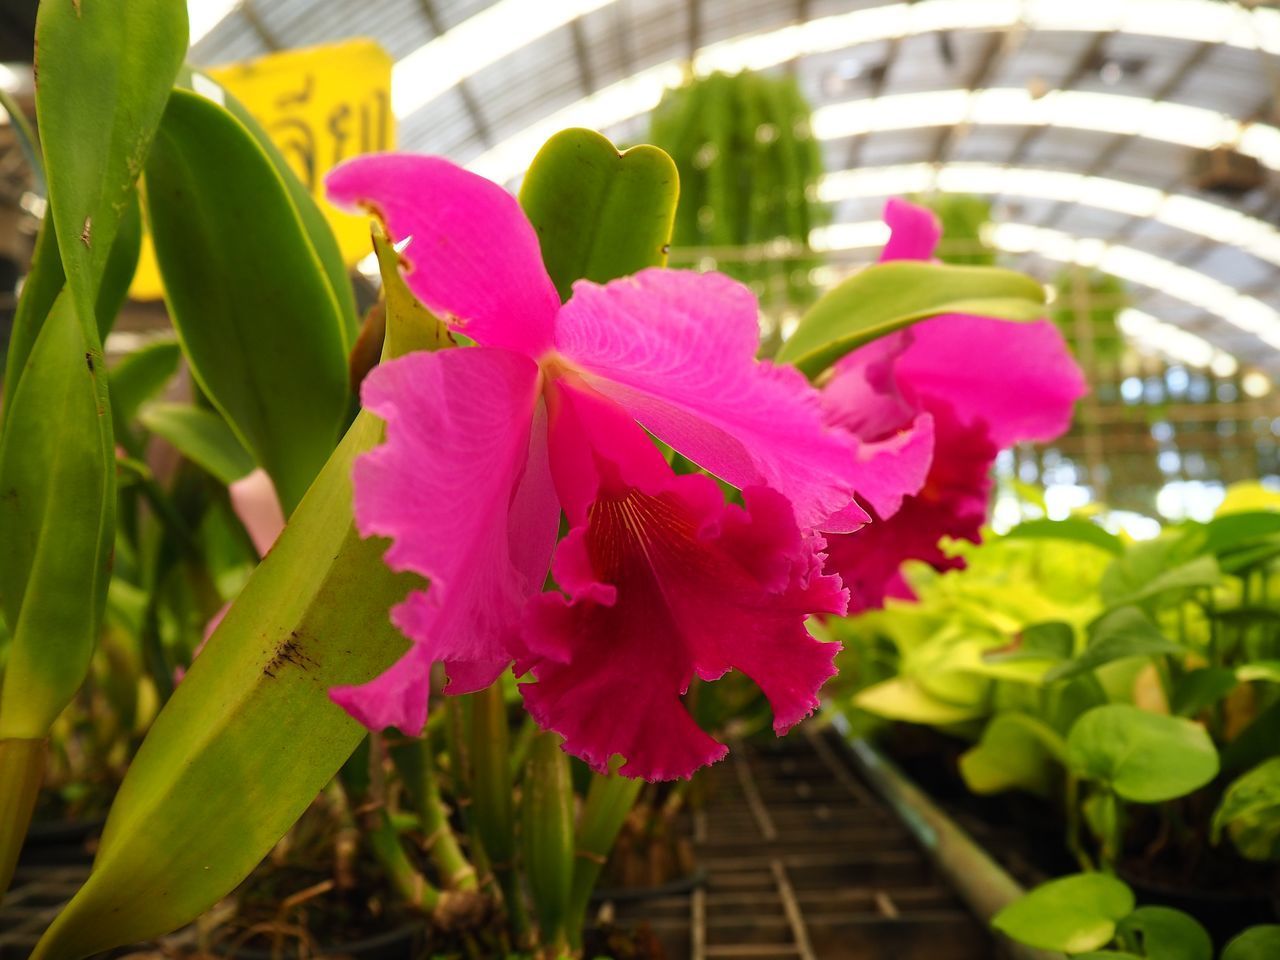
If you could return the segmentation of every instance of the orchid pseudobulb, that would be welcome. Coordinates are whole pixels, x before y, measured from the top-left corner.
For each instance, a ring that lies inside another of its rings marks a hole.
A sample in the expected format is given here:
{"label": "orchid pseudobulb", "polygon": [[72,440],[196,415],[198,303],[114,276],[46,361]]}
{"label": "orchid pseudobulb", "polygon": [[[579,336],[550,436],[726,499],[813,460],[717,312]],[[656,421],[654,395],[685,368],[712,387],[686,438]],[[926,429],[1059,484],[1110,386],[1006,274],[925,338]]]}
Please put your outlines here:
{"label": "orchid pseudobulb", "polygon": [[[513,662],[533,679],[521,685],[528,709],[540,724],[565,736],[565,748],[601,770],[619,753],[627,776],[678,778],[724,755],[724,747],[696,726],[680,701],[694,675],[708,680],[739,668],[762,687],[781,733],[813,710],[838,646],[813,639],[802,624],[809,613],[843,614],[847,597],[837,577],[823,573],[825,533],[850,533],[868,520],[852,496],[861,471],[852,434],[825,423],[820,397],[796,370],[757,361],[757,307],[747,289],[723,276],[653,268],[603,286],[580,280],[563,307],[542,262],[536,234],[513,198],[496,185],[437,158],[386,153],[354,159],[329,175],[329,196],[341,204],[375,210],[394,239],[405,240],[406,281],[416,295],[477,346],[407,356],[376,367],[363,385],[362,403],[387,422],[387,440],[355,465],[355,514],[361,534],[389,537],[386,563],[430,580],[393,609],[392,618],[413,644],[397,665],[367,684],[331,690],[332,698],[367,726],[417,732],[426,720],[429,665],[444,662],[451,694],[481,689]],[[743,493],[741,506],[727,502],[710,476],[676,476],[645,430]],[[554,581],[567,593],[540,593],[555,552]],[[556,547],[561,509],[569,521],[569,535]]]}
{"label": "orchid pseudobulb", "polygon": [[[979,542],[991,489],[991,468],[999,450],[1018,442],[1052,440],[1069,427],[1075,401],[1085,393],[1085,382],[1059,331],[1047,320],[1019,324],[978,316],[949,315],[929,319],[856,350],[840,360],[822,395],[829,422],[855,434],[863,461],[884,450],[900,450],[896,471],[870,470],[872,486],[860,480],[859,492],[875,520],[853,535],[828,538],[828,570],[839,574],[850,591],[851,610],[881,607],[886,596],[901,596],[907,588],[898,571],[906,559],[919,559],[940,570],[963,566],[963,559],[947,555],[939,542],[945,537]],[[940,236],[940,225],[930,210],[891,199],[884,216],[893,233],[880,259],[930,259]]]}

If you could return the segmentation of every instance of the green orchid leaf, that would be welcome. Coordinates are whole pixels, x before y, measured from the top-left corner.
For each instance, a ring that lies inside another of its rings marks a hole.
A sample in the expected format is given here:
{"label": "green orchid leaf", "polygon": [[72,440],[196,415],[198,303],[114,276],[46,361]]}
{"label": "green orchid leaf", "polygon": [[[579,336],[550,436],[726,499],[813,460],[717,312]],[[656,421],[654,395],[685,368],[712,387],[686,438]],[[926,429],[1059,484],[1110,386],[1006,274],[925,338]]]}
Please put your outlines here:
{"label": "green orchid leaf", "polygon": [[222,106],[236,118],[252,136],[268,158],[284,183],[305,230],[309,242],[319,259],[342,316],[341,326],[345,353],[353,347],[359,326],[352,283],[336,238],[325,216],[311,193],[289,166],[280,150],[259,123],[235,97],[210,78],[185,68],[179,76],[179,85],[209,97]]}
{"label": "green orchid leaf", "polygon": [[381,673],[402,654],[408,644],[391,624],[386,611],[421,581],[392,573],[381,561],[386,542],[360,538],[352,523],[351,467],[355,457],[382,441],[383,424],[370,414],[360,414],[276,542],[156,720],[132,764],[111,809],[90,878],[50,927],[32,957],[36,960],[70,960],[165,933],[191,921],[234,888],[270,850],[367,734],[364,728],[328,699],[330,686],[364,682]]}
{"label": "green orchid leaf", "polygon": [[1271,960],[1280,955],[1280,925],[1272,924],[1255,926],[1247,929],[1228,943],[1222,953],[1220,960]]}
{"label": "green orchid leaf", "polygon": [[813,379],[853,349],[918,321],[943,314],[971,314],[1015,321],[1032,321],[1045,315],[1045,290],[1040,283],[1025,275],[999,268],[958,266],[920,261],[892,261],[865,268],[820,298],[803,316],[796,330],[783,344],[775,360],[792,364]]}
{"label": "green orchid leaf", "polygon": [[542,147],[521,184],[520,202],[538,235],[545,265],[563,301],[571,296],[573,282],[583,278],[601,284],[648,267],[664,264],[674,222],[679,185],[675,163],[659,148],[643,144],[620,153],[610,141],[592,130],[570,129],[556,134]]}
{"label": "green orchid leaf", "polygon": [[1182,911],[1162,906],[1144,906],[1138,908],[1120,922],[1118,929],[1122,941],[1141,950],[1140,955],[1155,960],[1213,960],[1213,942],[1205,928],[1195,919]]}
{"label": "green orchid leaf", "polygon": [[1045,950],[1058,950],[1073,954],[1094,950],[1107,944],[1116,936],[1117,924],[1133,911],[1135,902],[1132,891],[1123,882],[1098,872],[1068,876],[1043,884],[1003,909],[992,920],[992,926],[1016,941]]}
{"label": "green orchid leaf", "polygon": [[28,358],[0,442],[0,598],[0,607],[11,636],[0,701],[0,738],[42,738],[83,681],[89,663],[108,582],[108,560],[114,516],[114,450],[110,443],[109,411],[100,405],[102,370],[93,360],[92,346],[68,293],[58,298]]}
{"label": "green orchid leaf", "polygon": [[1101,782],[1125,800],[1143,803],[1160,803],[1188,794],[1210,782],[1218,772],[1219,762],[1215,747],[1203,727],[1189,720],[1151,713],[1127,704],[1109,704],[1089,710],[1076,721],[1067,737],[1069,764],[1079,776]]}
{"label": "green orchid leaf", "polygon": [[1124,544],[1121,539],[1090,520],[1079,518],[1070,518],[1062,520],[1038,519],[1024,522],[1005,533],[1006,538],[1021,539],[1057,539],[1089,544],[1118,556],[1124,553]]}
{"label": "green orchid leaf", "polygon": [[181,351],[176,339],[163,339],[147,343],[120,361],[108,374],[112,403],[113,414],[116,418],[117,429],[133,420],[141,406],[161,391],[177,372],[181,357]]}
{"label": "green orchid leaf", "polygon": [[1157,626],[1140,608],[1128,606],[1110,611],[1092,625],[1089,631],[1089,644],[1080,655],[1049,670],[1044,677],[1046,683],[1061,680],[1094,670],[1108,663],[1130,657],[1168,655],[1173,656],[1186,654],[1186,648],[1166,639]]}
{"label": "green orchid leaf", "polygon": [[127,196],[126,207],[121,219],[105,265],[96,303],[96,315],[99,337],[103,341],[112,328],[126,299],[136,271],[140,253],[143,233],[140,206],[136,189],[131,189]]}
{"label": "green orchid leaf", "polygon": [[36,46],[39,52],[36,107],[51,207],[61,259],[80,321],[96,329],[96,307],[110,252],[122,221],[130,216],[130,193],[144,166],[153,137],[188,46],[187,6],[167,0],[123,0],[117,3],[53,2],[40,5],[36,25]]}
{"label": "green orchid leaf", "polygon": [[167,302],[191,369],[204,390],[274,482],[286,514],[291,513],[332,450],[349,406],[343,316],[283,180],[265,153],[240,122],[210,100],[175,89],[147,163],[147,200]]}
{"label": "green orchid leaf", "polygon": [[29,356],[43,325],[65,284],[65,278],[57,245],[56,234],[51,216],[46,216],[42,222],[36,241],[31,267],[23,283],[22,292],[14,316],[7,349],[3,402],[0,406],[0,426],[5,422]]}
{"label": "green orchid leaf", "polygon": [[213,411],[188,404],[165,403],[151,405],[141,410],[140,421],[146,429],[169,442],[184,456],[208,472],[223,484],[228,485],[250,473],[255,468],[254,460],[219,414]]}
{"label": "green orchid leaf", "polygon": [[979,743],[960,757],[959,764],[961,774],[970,790],[980,794],[992,794],[1014,789],[1020,789],[1047,796],[1052,788],[1057,771],[1065,764],[1066,744],[1058,734],[1040,721],[1026,714],[1010,712],[996,715],[986,726]]}
{"label": "green orchid leaf", "polygon": [[1214,842],[1219,842],[1224,829],[1228,831],[1237,850],[1248,859],[1261,861],[1280,860],[1280,756],[1264,762],[1237,779],[1228,787],[1213,817],[1212,830]]}

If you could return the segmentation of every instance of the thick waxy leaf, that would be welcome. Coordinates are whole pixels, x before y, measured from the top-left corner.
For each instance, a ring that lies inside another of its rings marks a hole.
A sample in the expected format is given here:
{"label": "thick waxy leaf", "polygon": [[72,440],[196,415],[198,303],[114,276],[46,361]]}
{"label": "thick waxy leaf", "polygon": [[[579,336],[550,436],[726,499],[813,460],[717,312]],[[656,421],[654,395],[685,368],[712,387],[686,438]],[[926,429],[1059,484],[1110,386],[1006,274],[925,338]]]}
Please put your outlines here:
{"label": "thick waxy leaf", "polygon": [[6,420],[28,358],[44,323],[65,283],[52,217],[46,216],[39,231],[30,270],[23,284],[22,294],[16,308],[7,349],[3,403],[0,407],[0,426]]}
{"label": "thick waxy leaf", "polygon": [[1103,874],[1092,873],[1069,876],[1041,885],[999,912],[991,921],[994,927],[1017,941],[1043,949],[1079,953],[1103,947],[1114,938],[1117,924],[1133,911],[1135,901],[1132,892],[1123,882]]}
{"label": "thick waxy leaf", "polygon": [[664,263],[673,225],[679,186],[675,164],[663,150],[645,144],[620,153],[608,139],[591,130],[571,129],[556,134],[540,149],[521,186],[520,202],[538,234],[544,262],[563,301],[569,298],[574,280],[585,279],[601,283]]}
{"label": "thick waxy leaf", "polygon": [[152,139],[188,45],[186,5],[168,0],[126,0],[108,3],[68,1],[41,3],[36,25],[37,69],[37,118],[44,155],[52,218],[56,226],[62,261],[81,322],[94,325],[99,288],[121,220],[129,214],[129,194],[144,165]]}
{"label": "thick waxy leaf", "polygon": [[199,84],[201,93],[208,92],[242,123],[269,158],[285,185],[302,222],[311,245],[319,258],[342,315],[344,348],[348,353],[354,342],[358,328],[354,291],[337,241],[324,215],[310,192],[288,165],[283,155],[259,123],[235,97],[217,85],[216,81],[184,68],[178,82],[189,90]]}
{"label": "thick waxy leaf", "polygon": [[1058,665],[1045,674],[1045,681],[1050,682],[1067,678],[1096,669],[1108,663],[1129,657],[1186,654],[1186,648],[1166,639],[1153,621],[1138,607],[1120,607],[1105,615],[1090,627],[1089,645],[1081,654],[1069,662]]}
{"label": "thick waxy leaf", "polygon": [[167,403],[150,405],[141,412],[140,420],[146,429],[168,441],[183,455],[210,473],[223,484],[228,485],[254,470],[254,460],[225,422],[216,412],[187,404]]}
{"label": "thick waxy leaf", "polygon": [[1040,794],[1048,794],[1055,772],[1065,761],[1066,747],[1061,737],[1049,727],[1032,717],[1018,713],[1002,713],[993,718],[984,730],[980,743],[961,756],[959,763],[961,773],[968,787],[978,794],[992,794],[1011,789],[1021,789]]}
{"label": "thick waxy leaf", "polygon": [[117,316],[125,301],[137,267],[142,241],[142,224],[139,200],[136,189],[128,192],[126,205],[106,262],[96,301],[96,315],[99,337],[103,341],[114,325]]}
{"label": "thick waxy leaf", "polygon": [[354,750],[367,731],[327,698],[330,685],[365,682],[392,664],[408,645],[390,624],[386,610],[414,586],[409,577],[393,575],[380,560],[385,543],[361,539],[352,525],[350,472],[354,458],[381,440],[382,423],[361,413],[283,532],[157,719],[131,767],[112,808],[91,877],[45,935],[34,957],[67,960],[164,933],[192,920],[229,891],[259,862]]}
{"label": "thick waxy leaf", "polygon": [[1213,942],[1204,927],[1192,917],[1181,911],[1163,906],[1144,906],[1135,910],[1119,924],[1119,933],[1125,942],[1141,949],[1141,955],[1156,960],[1213,960]]}
{"label": "thick waxy leaf", "polygon": [[1079,718],[1068,735],[1068,761],[1079,776],[1102,782],[1124,799],[1144,803],[1159,803],[1190,793],[1212,780],[1219,768],[1217,752],[1204,728],[1190,720],[1151,713],[1126,704],[1108,704],[1089,711]]}
{"label": "thick waxy leaf", "polygon": [[1069,518],[1064,520],[1037,519],[1025,522],[1013,528],[1007,533],[1005,537],[1025,539],[1059,539],[1090,544],[1118,556],[1124,552],[1124,545],[1121,539],[1090,520],[1078,518]]}
{"label": "thick waxy leaf", "polygon": [[812,379],[855,348],[917,321],[943,314],[970,314],[1017,321],[1032,321],[1045,315],[1045,295],[1043,285],[1024,275],[999,268],[970,267],[906,260],[876,264],[855,274],[818,300],[802,318],[796,331],[786,340],[775,359],[793,364]]}
{"label": "thick waxy leaf", "polygon": [[1280,758],[1272,758],[1235,780],[1228,788],[1213,818],[1212,826],[1215,843],[1219,841],[1223,830],[1228,829],[1235,847],[1247,858],[1257,860],[1280,859]]}
{"label": "thick waxy leaf", "polygon": [[102,368],[94,362],[91,347],[68,294],[56,302],[30,354],[0,441],[0,586],[0,606],[11,636],[0,702],[0,737],[41,738],[82,682],[93,649],[97,620],[105,595],[114,506],[114,460],[108,411],[100,405]]}
{"label": "thick waxy leaf", "polygon": [[344,317],[279,172],[242,124],[221,107],[194,94],[175,89],[147,164],[147,194],[151,223],[170,310],[192,370],[207,393],[273,480],[286,512],[290,514],[332,450],[348,404]]}

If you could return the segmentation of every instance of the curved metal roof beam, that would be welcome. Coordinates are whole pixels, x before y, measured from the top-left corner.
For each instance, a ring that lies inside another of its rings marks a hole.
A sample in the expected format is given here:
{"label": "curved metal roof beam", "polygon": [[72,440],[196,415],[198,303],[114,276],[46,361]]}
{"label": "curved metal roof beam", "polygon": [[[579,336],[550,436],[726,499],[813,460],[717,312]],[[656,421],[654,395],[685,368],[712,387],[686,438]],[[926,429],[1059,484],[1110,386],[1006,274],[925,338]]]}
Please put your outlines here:
{"label": "curved metal roof beam", "polygon": [[[893,3],[825,17],[756,34],[736,37],[701,47],[694,56],[695,73],[769,68],[809,54],[833,52],[862,44],[948,30],[1000,30],[1021,26],[1031,30],[1100,33],[1113,32],[1216,43],[1280,55],[1280,11],[1259,8],[1249,11],[1212,0],[1072,0],[921,0],[915,3]],[[676,58],[644,70],[604,88],[543,119],[491,148],[477,160],[474,167],[505,181],[521,173],[523,162],[554,132],[570,125],[605,129],[653,109],[665,88],[681,83],[686,61]],[[429,82],[427,61],[410,71],[407,57],[397,65],[394,81],[410,89]],[[426,105],[404,93],[398,101],[405,108]]]}
{"label": "curved metal roof beam", "polygon": [[[864,98],[823,106],[814,111],[813,130],[817,139],[828,140],[881,131],[959,125],[1050,126],[1138,137],[1202,149],[1228,144],[1275,170],[1280,170],[1280,128],[1258,122],[1244,123],[1214,110],[1139,97],[1083,91],[1054,91],[1037,98],[1024,88],[990,88],[973,91],[960,88]],[[542,143],[561,128],[577,126],[606,129],[656,106],[662,90],[651,91],[647,84],[629,93],[610,87],[528,127],[480,155],[467,167],[501,183],[519,176]],[[627,82],[639,82],[641,74]]]}
{"label": "curved metal roof beam", "polygon": [[[1219,317],[1229,324],[1255,336],[1271,347],[1280,350],[1280,312],[1258,299],[1238,292],[1233,288],[1199,271],[1130,247],[1097,239],[1077,237],[1067,232],[1022,224],[1006,222],[992,225],[989,241],[996,249],[1010,253],[1031,253],[1054,261],[1099,269],[1136,284],[1154,289]],[[882,245],[888,239],[888,229],[880,220],[833,225],[815,230],[811,236],[815,248],[826,251],[844,251]]]}
{"label": "curved metal roof beam", "polygon": [[[1125,33],[1217,43],[1280,54],[1280,11],[1259,9],[1247,11],[1211,0],[1023,0],[920,0],[914,3],[891,3],[811,20],[755,35],[712,44],[697,51],[694,68],[700,73],[720,69],[765,68],[808,54],[836,51],[856,44],[950,30],[995,30],[1023,26],[1033,30]],[[400,118],[421,108],[465,78],[578,18],[610,4],[616,0],[500,0],[401,59],[395,66],[394,108]],[[680,69],[683,61],[673,61],[654,70]]]}
{"label": "curved metal roof beam", "polygon": [[924,163],[847,170],[826,175],[820,185],[820,197],[829,202],[930,192],[1017,196],[1076,204],[1153,221],[1193,235],[1237,248],[1280,268],[1280,230],[1266,222],[1225,205],[1129,182],[1053,169],[1003,166],[991,163],[950,162],[940,167]]}

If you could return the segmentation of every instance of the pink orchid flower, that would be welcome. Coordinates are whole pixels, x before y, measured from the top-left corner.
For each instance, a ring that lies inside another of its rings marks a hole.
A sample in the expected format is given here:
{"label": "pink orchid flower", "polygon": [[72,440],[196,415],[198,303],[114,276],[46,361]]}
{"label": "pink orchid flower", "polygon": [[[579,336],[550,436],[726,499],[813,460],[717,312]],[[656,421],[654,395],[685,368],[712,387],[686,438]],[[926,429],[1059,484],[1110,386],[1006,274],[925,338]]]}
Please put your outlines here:
{"label": "pink orchid flower", "polygon": [[[819,396],[796,370],[758,361],[757,303],[744,287],[721,275],[654,269],[602,285],[580,280],[563,306],[542,262],[537,235],[514,199],[498,186],[438,158],[388,153],[355,159],[333,171],[326,184],[335,203],[376,212],[393,238],[405,241],[406,281],[420,299],[478,346],[405,356],[377,367],[363,383],[362,403],[387,422],[386,442],[356,462],[355,518],[361,534],[391,538],[385,562],[431,581],[392,610],[392,619],[413,645],[399,662],[367,684],[332,689],[331,698],[368,727],[420,731],[426,718],[429,665],[444,662],[451,694],[488,686],[511,662],[534,678],[521,688],[536,722],[563,735],[567,750],[603,771],[614,754],[625,757],[624,775],[659,779],[678,778],[722,757],[726,749],[694,724],[680,700],[695,675],[709,681],[736,667],[753,678],[770,700],[779,734],[813,710],[838,646],[813,640],[802,624],[809,613],[843,613],[846,597],[837,577],[822,574],[824,540],[812,531],[851,532],[868,518],[852,499],[856,472],[851,435],[825,425]],[[743,506],[728,504],[710,476],[676,476],[645,430],[743,493]],[[554,579],[567,594],[540,594],[555,551]],[[555,547],[562,508],[570,533]]]}
{"label": "pink orchid flower", "polygon": [[[858,488],[875,521],[854,534],[828,538],[828,571],[839,573],[850,592],[852,611],[880,607],[886,596],[911,596],[899,570],[906,559],[919,559],[939,570],[963,567],[963,559],[947,555],[940,544],[944,537],[980,542],[992,486],[991,469],[998,451],[1020,441],[1050,441],[1069,428],[1076,400],[1087,392],[1083,377],[1057,328],[1047,320],[1015,323],[977,316],[952,315],[933,318],[854,351],[839,362],[822,395],[828,421],[858,436],[860,461],[875,465],[875,457],[887,459],[889,468],[870,470]],[[892,233],[880,259],[930,259],[941,235],[940,224],[930,210],[891,199],[884,215]]]}

